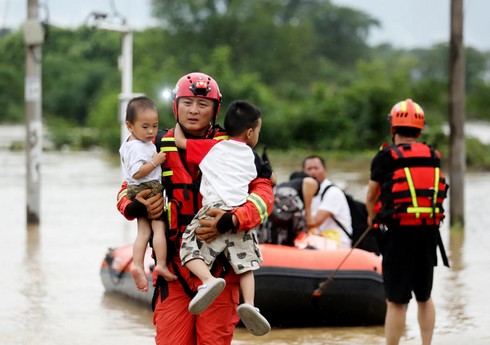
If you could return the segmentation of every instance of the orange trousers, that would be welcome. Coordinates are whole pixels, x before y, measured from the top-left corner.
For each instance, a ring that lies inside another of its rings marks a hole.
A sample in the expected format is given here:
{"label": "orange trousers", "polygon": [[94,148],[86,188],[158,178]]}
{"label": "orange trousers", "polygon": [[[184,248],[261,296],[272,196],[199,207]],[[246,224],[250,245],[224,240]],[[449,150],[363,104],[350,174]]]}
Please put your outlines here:
{"label": "orange trousers", "polygon": [[185,292],[178,281],[168,283],[168,294],[162,302],[159,295],[155,308],[153,318],[153,322],[156,328],[156,332],[155,341],[157,345],[230,345],[233,337],[233,332],[239,320],[236,310],[239,302],[239,286],[238,282],[228,282],[225,288],[222,292],[205,312],[199,315],[193,315],[188,310],[188,306],[191,299]]}

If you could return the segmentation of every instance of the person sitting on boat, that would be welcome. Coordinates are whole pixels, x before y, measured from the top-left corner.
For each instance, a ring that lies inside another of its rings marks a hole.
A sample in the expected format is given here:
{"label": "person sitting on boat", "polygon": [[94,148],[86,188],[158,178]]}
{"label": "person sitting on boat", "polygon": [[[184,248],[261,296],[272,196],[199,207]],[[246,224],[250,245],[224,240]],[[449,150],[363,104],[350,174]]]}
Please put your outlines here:
{"label": "person sitting on boat", "polygon": [[289,181],[283,182],[275,187],[275,198],[273,211],[270,216],[269,228],[262,233],[268,233],[267,238],[262,241],[264,242],[292,246],[296,245],[294,242],[299,233],[306,232],[306,225],[307,221],[311,216],[311,203],[314,196],[318,193],[320,185],[316,179],[302,172],[295,172],[290,175]]}
{"label": "person sitting on boat", "polygon": [[[176,124],[174,135],[176,146],[186,151],[186,162],[198,164],[202,174],[200,192],[203,197],[203,206],[199,211],[183,233],[180,254],[183,266],[187,268],[203,282],[195,297],[190,301],[189,310],[192,314],[201,314],[207,309],[224,288],[226,284],[224,279],[214,277],[210,270],[218,254],[224,252],[234,270],[240,277],[240,286],[244,302],[238,307],[237,311],[247,329],[254,335],[264,335],[270,331],[269,323],[254,306],[255,285],[253,271],[259,268],[262,258],[255,229],[238,232],[234,231],[224,233],[212,242],[198,240],[194,231],[200,226],[199,220],[209,218],[206,214],[211,208],[218,208],[229,211],[244,203],[249,196],[249,183],[259,175],[255,163],[259,156],[252,151],[258,141],[262,122],[260,110],[251,103],[244,101],[235,101],[230,104],[224,120],[225,129],[229,136],[227,140],[202,139],[198,140],[186,139],[180,125]],[[267,165],[262,164],[263,169],[267,169],[267,172],[262,171],[262,177],[267,174],[272,180],[274,175]]]}
{"label": "person sitting on boat", "polygon": [[[315,178],[320,184],[319,192],[313,197],[311,205],[311,216],[308,220],[307,225],[309,233],[323,237],[325,239],[319,244],[311,244],[315,247],[321,247],[317,249],[328,249],[351,248],[352,244],[351,238],[353,233],[352,228],[352,220],[351,215],[346,197],[343,191],[339,187],[328,188],[333,184],[327,177],[327,170],[325,160],[321,157],[316,155],[312,155],[305,158],[303,162],[303,171],[310,176]],[[339,223],[343,224],[340,227]]]}

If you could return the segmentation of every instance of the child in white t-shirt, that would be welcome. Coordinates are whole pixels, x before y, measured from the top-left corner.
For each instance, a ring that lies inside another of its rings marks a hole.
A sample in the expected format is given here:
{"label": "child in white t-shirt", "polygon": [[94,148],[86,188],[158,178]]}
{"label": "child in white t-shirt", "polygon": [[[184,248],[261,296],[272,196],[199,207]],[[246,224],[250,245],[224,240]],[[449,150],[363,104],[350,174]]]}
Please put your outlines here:
{"label": "child in white t-shirt", "polygon": [[[161,165],[165,162],[166,156],[164,152],[157,153],[154,142],[158,129],[158,114],[154,102],[146,97],[136,97],[128,103],[126,115],[126,126],[131,134],[122,144],[119,151],[123,165],[123,174],[128,184],[127,189],[127,195],[132,201],[139,192],[149,188],[152,192],[146,197],[148,198],[164,191],[161,182]],[[163,220],[150,220],[146,218],[138,218],[138,233],[133,245],[133,264],[130,272],[139,291],[148,291],[148,283],[144,268],[144,258],[149,240],[153,231],[153,247],[156,258],[155,272],[168,281],[177,280],[176,276],[169,271],[166,262],[166,252],[167,248],[165,234],[165,226]]]}
{"label": "child in white t-shirt", "polygon": [[229,140],[198,140],[186,139],[182,128],[177,123],[174,134],[176,146],[186,150],[186,162],[198,164],[202,173],[200,192],[203,197],[203,206],[183,233],[180,255],[183,265],[199,278],[203,284],[199,286],[197,295],[190,302],[189,311],[194,314],[203,313],[225,287],[225,279],[215,278],[209,270],[219,253],[224,252],[235,272],[240,275],[240,285],[244,301],[245,302],[236,309],[246,327],[255,335],[265,335],[270,329],[270,325],[254,306],[255,285],[253,271],[259,268],[262,258],[255,229],[244,231],[227,231],[211,242],[199,241],[194,231],[200,226],[199,220],[207,217],[206,212],[212,208],[220,208],[228,211],[244,203],[249,196],[248,191],[250,182],[257,177],[256,159],[260,159],[251,149],[257,144],[262,123],[260,110],[250,103],[243,101],[235,101],[230,104],[224,121],[225,129],[229,137]]}

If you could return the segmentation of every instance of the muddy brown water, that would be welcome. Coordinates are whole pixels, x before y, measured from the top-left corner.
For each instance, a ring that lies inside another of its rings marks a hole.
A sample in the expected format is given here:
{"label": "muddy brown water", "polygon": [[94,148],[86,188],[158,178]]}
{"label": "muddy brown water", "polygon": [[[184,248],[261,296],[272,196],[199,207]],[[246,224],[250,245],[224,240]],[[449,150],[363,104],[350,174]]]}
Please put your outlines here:
{"label": "muddy brown water", "polygon": [[[39,345],[64,344],[95,345],[153,344],[154,331],[149,308],[129,301],[123,297],[105,293],[99,277],[99,269],[106,250],[110,247],[132,242],[136,234],[135,223],[124,220],[116,211],[115,200],[121,177],[119,168],[101,152],[52,152],[43,154],[41,172],[41,225],[30,227],[26,226],[25,153],[7,151],[5,141],[10,139],[12,131],[0,126],[0,162],[2,169],[3,192],[0,201],[0,224],[1,229],[0,254],[3,263],[0,287],[0,344]],[[438,314],[433,344],[458,344],[471,341],[472,345],[490,344],[490,312],[489,276],[490,254],[490,173],[466,175],[466,227],[464,233],[449,234],[447,223],[441,228],[452,266],[450,270],[440,265],[436,268],[434,294]],[[240,328],[235,331],[233,345],[266,344],[279,345],[310,344],[384,344],[382,326],[369,327],[336,327],[276,329],[264,337],[255,337]],[[420,344],[415,304],[410,304],[407,319],[407,328],[401,344]],[[364,185],[352,186],[353,175],[334,170],[332,178],[353,188],[354,194],[363,195]],[[287,172],[278,170],[280,176],[287,176]]]}

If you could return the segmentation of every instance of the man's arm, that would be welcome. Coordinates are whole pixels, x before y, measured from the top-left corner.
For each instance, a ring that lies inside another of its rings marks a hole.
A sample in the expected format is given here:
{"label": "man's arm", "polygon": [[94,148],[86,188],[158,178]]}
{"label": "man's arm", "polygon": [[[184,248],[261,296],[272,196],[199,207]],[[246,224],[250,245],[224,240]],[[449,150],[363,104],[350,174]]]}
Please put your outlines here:
{"label": "man's arm", "polygon": [[268,178],[257,178],[250,183],[250,192],[248,197],[246,203],[235,209],[231,212],[237,217],[238,223],[238,229],[239,231],[252,229],[267,220],[268,217],[271,213],[273,208],[274,198],[271,182]]}
{"label": "man's arm", "polygon": [[307,220],[307,224],[312,224],[311,213],[311,205],[313,197],[317,194],[320,186],[317,180],[311,177],[305,177],[302,182],[302,191],[304,203],[305,215],[305,219]]}
{"label": "man's arm", "polygon": [[366,206],[368,214],[368,224],[371,228],[373,225],[373,221],[376,215],[375,209],[375,205],[378,193],[380,186],[379,182],[374,181],[370,180],[368,185],[368,189],[366,199]]}
{"label": "man's arm", "polygon": [[221,234],[230,230],[235,229],[240,231],[252,229],[265,221],[272,211],[274,196],[271,184],[270,178],[257,178],[250,183],[250,192],[249,196],[244,204],[230,212],[226,212],[218,209],[211,209],[208,213],[208,215],[216,218],[209,220],[200,220],[201,226],[196,231],[198,238],[209,242],[213,240]]}
{"label": "man's arm", "polygon": [[179,123],[177,121],[174,131],[174,137],[175,143],[178,148],[183,149],[185,150],[187,145],[187,140],[183,131]]}
{"label": "man's arm", "polygon": [[308,223],[308,227],[313,227],[311,228],[317,227],[319,226],[329,218],[332,217],[332,213],[328,211],[324,210],[319,210],[313,218],[309,218],[312,220]]}

